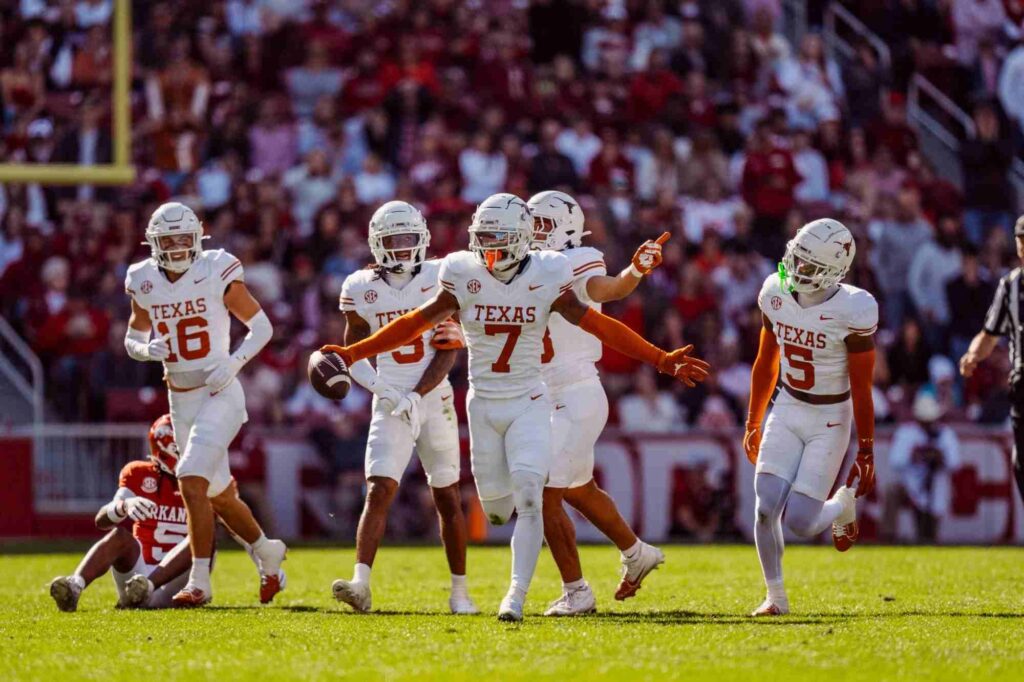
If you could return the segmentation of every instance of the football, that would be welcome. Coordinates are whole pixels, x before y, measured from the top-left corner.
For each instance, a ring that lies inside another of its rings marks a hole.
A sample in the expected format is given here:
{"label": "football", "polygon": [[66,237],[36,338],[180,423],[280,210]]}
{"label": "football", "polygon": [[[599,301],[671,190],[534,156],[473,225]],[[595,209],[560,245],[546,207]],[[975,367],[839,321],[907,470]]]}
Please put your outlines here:
{"label": "football", "polygon": [[323,354],[318,349],[310,355],[307,370],[309,380],[312,386],[320,395],[333,400],[341,400],[345,398],[351,388],[351,378],[346,365],[342,358],[336,353]]}

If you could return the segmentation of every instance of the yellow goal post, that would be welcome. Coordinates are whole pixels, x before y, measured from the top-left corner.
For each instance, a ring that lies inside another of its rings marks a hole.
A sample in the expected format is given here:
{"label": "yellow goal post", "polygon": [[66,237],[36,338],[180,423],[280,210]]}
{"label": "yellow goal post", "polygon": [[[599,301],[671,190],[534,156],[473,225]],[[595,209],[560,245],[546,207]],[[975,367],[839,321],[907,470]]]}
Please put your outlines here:
{"label": "yellow goal post", "polygon": [[135,170],[131,160],[130,82],[131,76],[131,0],[114,0],[113,29],[112,147],[112,163],[95,165],[14,163],[0,164],[0,183],[37,183],[45,185],[74,185],[81,184],[104,185],[119,185],[131,183],[135,177]]}

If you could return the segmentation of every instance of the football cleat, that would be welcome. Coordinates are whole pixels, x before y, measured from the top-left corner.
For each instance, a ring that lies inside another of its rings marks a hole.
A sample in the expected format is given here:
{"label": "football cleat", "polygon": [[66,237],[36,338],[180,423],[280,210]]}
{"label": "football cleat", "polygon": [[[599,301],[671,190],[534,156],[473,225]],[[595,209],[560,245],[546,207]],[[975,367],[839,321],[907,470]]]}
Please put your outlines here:
{"label": "football cleat", "polygon": [[753,617],[769,617],[785,615],[789,613],[789,609],[788,602],[782,601],[774,601],[767,597],[760,606],[750,614]]}
{"label": "football cleat", "polygon": [[479,610],[469,595],[464,593],[460,594],[452,593],[449,598],[449,606],[451,614],[460,615],[475,615],[479,613]]}
{"label": "football cleat", "polygon": [[370,585],[366,582],[350,581],[339,579],[332,584],[332,593],[337,601],[346,603],[357,612],[365,613],[370,611],[372,603]]}
{"label": "football cleat", "polygon": [[148,604],[152,591],[150,580],[145,575],[137,574],[127,580],[124,586],[125,598],[124,608],[144,608]]}
{"label": "football cleat", "polygon": [[212,601],[212,596],[208,594],[200,588],[195,586],[190,583],[172,597],[172,605],[176,608],[191,608],[204,606]]}
{"label": "football cleat", "polygon": [[262,574],[268,576],[277,576],[281,569],[282,562],[286,559],[287,547],[283,541],[275,539],[268,539],[259,552],[255,552],[259,560],[259,566]]}
{"label": "football cleat", "polygon": [[523,619],[524,604],[522,599],[516,596],[514,592],[510,591],[503,599],[500,605],[497,617],[499,621],[506,622],[521,622]]}
{"label": "football cleat", "polygon": [[558,600],[554,601],[544,613],[544,615],[558,617],[591,614],[596,612],[596,599],[589,585],[585,583],[581,587],[564,593]]}
{"label": "football cleat", "polygon": [[286,586],[286,576],[284,570],[279,570],[276,576],[269,576],[261,574],[260,591],[260,600],[261,604],[268,604],[272,602],[276,594],[284,590]]}
{"label": "football cleat", "polygon": [[859,535],[859,528],[856,518],[856,499],[854,489],[844,486],[838,489],[835,495],[842,504],[842,511],[832,525],[832,532],[833,544],[838,551],[845,552],[855,543]]}
{"label": "football cleat", "polygon": [[66,577],[58,577],[51,581],[49,588],[50,594],[60,611],[67,612],[76,612],[80,595],[82,590],[70,575]]}
{"label": "football cleat", "polygon": [[640,550],[632,560],[622,556],[622,569],[621,574],[622,578],[615,594],[615,599],[620,601],[634,596],[641,586],[642,582],[647,575],[664,563],[665,559],[663,552],[659,549],[646,543],[641,543]]}

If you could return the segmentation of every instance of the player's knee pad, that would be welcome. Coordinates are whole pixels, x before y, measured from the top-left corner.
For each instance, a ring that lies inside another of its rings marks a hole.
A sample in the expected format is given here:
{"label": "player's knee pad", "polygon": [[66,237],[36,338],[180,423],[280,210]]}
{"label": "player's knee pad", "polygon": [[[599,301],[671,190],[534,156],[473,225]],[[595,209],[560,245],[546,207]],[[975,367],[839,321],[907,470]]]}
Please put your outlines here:
{"label": "player's knee pad", "polygon": [[516,471],[511,473],[511,479],[513,487],[513,495],[517,512],[520,516],[529,515],[539,515],[542,511],[543,490],[545,481],[542,475],[528,471]]}
{"label": "player's knee pad", "polygon": [[504,525],[510,519],[515,508],[514,496],[509,495],[491,500],[481,500],[481,505],[488,520],[493,525]]}

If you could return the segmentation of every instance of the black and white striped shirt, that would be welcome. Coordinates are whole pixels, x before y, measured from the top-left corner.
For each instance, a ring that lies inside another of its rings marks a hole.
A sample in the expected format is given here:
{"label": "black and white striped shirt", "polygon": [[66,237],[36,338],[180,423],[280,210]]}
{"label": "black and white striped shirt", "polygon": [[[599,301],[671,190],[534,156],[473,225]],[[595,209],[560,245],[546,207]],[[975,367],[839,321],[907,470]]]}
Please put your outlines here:
{"label": "black and white striped shirt", "polygon": [[1022,329],[1022,295],[1024,291],[1021,286],[1022,268],[1015,268],[999,280],[996,292],[986,316],[983,329],[988,335],[1008,337],[1010,347],[1010,358],[1012,366],[1011,381],[1014,383],[1024,375],[1024,346],[1024,329]]}

